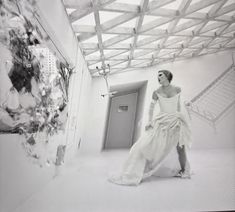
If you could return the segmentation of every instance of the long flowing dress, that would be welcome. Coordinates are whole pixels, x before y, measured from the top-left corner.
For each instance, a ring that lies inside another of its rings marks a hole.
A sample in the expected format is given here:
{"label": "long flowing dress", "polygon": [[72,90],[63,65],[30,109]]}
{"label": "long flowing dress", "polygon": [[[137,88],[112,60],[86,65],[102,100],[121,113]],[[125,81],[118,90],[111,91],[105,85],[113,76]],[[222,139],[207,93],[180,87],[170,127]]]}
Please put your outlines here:
{"label": "long flowing dress", "polygon": [[[190,134],[191,136],[190,128],[186,116],[186,112],[182,112],[184,111],[180,102],[180,93],[170,98],[164,97],[158,94],[158,97],[160,109],[160,113],[154,117],[151,123],[153,127],[146,131],[137,141],[132,147],[129,154],[128,158],[125,163],[123,167],[122,171],[120,175],[113,176],[109,178],[110,182],[122,185],[137,185],[146,178],[156,174],[163,165],[173,150],[176,150],[176,145],[188,147],[192,144],[191,143]],[[177,168],[171,167],[171,170],[177,172]],[[189,169],[189,162],[186,163],[186,168]],[[178,162],[178,158],[173,159]]]}

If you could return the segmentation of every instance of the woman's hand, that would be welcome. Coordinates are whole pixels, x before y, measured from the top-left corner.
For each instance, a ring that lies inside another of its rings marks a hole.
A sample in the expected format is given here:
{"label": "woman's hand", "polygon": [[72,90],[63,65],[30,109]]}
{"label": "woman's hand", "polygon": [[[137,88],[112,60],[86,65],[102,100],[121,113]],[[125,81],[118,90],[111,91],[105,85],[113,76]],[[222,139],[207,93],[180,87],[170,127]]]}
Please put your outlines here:
{"label": "woman's hand", "polygon": [[149,124],[145,126],[145,130],[147,131],[152,128],[153,128],[152,124]]}

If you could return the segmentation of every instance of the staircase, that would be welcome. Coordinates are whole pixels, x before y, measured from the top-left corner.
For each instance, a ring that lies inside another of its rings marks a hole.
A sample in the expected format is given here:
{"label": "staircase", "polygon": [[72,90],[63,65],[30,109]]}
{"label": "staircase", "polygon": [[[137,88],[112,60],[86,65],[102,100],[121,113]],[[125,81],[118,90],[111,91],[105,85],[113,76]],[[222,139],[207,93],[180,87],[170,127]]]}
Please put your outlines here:
{"label": "staircase", "polygon": [[205,120],[214,127],[215,127],[218,120],[223,117],[224,114],[232,108],[235,104],[235,65],[233,61],[233,64],[228,67],[225,71],[210,84],[196,96],[188,103],[186,105],[187,109],[190,114],[195,114]]}

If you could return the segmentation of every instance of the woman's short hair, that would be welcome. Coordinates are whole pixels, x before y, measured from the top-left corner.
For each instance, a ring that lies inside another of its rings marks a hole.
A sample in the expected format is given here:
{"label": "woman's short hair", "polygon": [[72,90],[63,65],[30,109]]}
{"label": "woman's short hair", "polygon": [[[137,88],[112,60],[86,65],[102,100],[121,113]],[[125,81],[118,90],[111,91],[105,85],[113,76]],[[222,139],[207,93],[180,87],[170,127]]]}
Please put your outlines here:
{"label": "woman's short hair", "polygon": [[160,70],[157,72],[161,72],[165,75],[169,82],[171,82],[173,78],[173,75],[170,71],[166,70]]}

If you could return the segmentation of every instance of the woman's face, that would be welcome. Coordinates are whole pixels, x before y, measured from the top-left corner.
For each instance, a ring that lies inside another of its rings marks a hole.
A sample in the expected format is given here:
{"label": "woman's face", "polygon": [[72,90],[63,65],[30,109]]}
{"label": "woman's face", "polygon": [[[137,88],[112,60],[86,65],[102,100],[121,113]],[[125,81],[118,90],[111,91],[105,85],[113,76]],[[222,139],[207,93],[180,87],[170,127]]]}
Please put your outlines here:
{"label": "woman's face", "polygon": [[158,72],[158,80],[160,84],[162,84],[166,81],[169,82],[167,78],[163,72]]}

